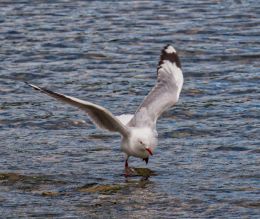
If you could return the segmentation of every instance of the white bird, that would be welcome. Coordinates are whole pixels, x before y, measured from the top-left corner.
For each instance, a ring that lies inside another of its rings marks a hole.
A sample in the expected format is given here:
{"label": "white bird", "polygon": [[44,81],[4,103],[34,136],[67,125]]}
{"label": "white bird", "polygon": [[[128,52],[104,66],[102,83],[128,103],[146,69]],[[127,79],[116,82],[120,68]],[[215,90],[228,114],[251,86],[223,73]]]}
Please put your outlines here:
{"label": "white bird", "polygon": [[120,116],[115,116],[108,110],[101,106],[73,97],[54,92],[34,85],[27,82],[26,83],[35,89],[40,91],[52,97],[81,109],[86,112],[96,126],[103,129],[113,132],[117,132],[121,134],[121,148],[125,155],[125,168],[128,168],[128,160],[130,156],[141,158],[148,164],[149,156],[152,155],[158,143],[158,135],[156,129],[156,123],[159,116],[165,111],[177,103],[183,84],[183,77],[180,60],[175,49],[170,45],[168,45],[162,50],[157,70],[157,81],[155,85],[138,108],[134,115],[125,114]]}

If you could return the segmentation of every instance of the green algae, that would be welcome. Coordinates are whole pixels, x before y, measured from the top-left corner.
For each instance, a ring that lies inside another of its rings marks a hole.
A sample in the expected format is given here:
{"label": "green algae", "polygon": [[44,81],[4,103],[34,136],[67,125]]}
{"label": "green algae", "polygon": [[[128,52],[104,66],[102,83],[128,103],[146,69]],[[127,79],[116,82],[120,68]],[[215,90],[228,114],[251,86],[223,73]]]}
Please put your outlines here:
{"label": "green algae", "polygon": [[104,193],[108,194],[115,193],[121,190],[125,187],[127,186],[123,185],[116,184],[114,185],[90,185],[89,187],[89,185],[78,188],[77,191],[81,192],[96,193]]}
{"label": "green algae", "polygon": [[131,177],[136,176],[134,177],[142,176],[140,177],[150,178],[148,177],[153,176],[158,175],[155,172],[147,168],[130,168],[132,167],[126,169],[126,174]]}
{"label": "green algae", "polygon": [[17,189],[29,192],[36,190],[40,190],[43,187],[57,185],[62,185],[66,184],[64,181],[51,179],[50,177],[46,176],[37,175],[29,176],[16,173],[0,173],[0,186],[5,186],[9,187],[13,189]]}

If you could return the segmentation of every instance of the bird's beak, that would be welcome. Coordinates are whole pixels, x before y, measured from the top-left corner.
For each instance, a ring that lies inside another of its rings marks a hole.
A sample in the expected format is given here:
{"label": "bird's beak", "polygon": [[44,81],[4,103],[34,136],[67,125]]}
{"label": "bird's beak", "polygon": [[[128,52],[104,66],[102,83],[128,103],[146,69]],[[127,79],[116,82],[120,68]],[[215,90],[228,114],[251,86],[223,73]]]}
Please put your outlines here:
{"label": "bird's beak", "polygon": [[152,156],[153,154],[150,148],[146,148],[145,150]]}

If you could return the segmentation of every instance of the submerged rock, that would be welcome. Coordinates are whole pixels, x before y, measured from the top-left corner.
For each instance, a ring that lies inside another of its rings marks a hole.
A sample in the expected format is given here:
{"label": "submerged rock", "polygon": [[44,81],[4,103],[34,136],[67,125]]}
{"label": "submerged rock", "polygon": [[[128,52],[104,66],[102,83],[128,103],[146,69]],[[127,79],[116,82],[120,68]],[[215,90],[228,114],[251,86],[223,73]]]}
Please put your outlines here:
{"label": "submerged rock", "polygon": [[60,195],[61,193],[53,191],[45,191],[41,193],[42,196],[46,196],[51,197]]}
{"label": "submerged rock", "polygon": [[14,173],[0,173],[0,183],[3,184],[13,184],[18,181],[20,180],[24,180],[26,178],[25,176]]}
{"label": "submerged rock", "polygon": [[114,193],[119,191],[125,187],[126,186],[120,185],[87,185],[82,187],[81,187],[77,189],[79,192],[83,192],[96,193],[96,192],[103,193]]}
{"label": "submerged rock", "polygon": [[126,171],[127,175],[131,177],[132,176],[139,176],[147,178],[151,176],[155,176],[156,174],[155,172],[147,168],[132,168],[130,167],[126,169]]}
{"label": "submerged rock", "polygon": [[0,185],[7,186],[11,189],[17,189],[25,191],[28,191],[41,190],[42,187],[57,185],[62,185],[66,184],[66,182],[58,180],[52,179],[48,176],[41,175],[37,176],[23,175],[16,173],[0,173]]}

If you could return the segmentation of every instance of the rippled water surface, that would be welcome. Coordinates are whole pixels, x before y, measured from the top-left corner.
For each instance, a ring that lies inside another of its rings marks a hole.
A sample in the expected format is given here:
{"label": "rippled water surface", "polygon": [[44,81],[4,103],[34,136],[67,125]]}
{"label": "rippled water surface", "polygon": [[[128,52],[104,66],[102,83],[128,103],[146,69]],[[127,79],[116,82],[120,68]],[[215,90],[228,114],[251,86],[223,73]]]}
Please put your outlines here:
{"label": "rippled water surface", "polygon": [[[32,1],[0,1],[0,207],[1,217],[75,218],[79,217],[108,218],[260,218],[260,171],[259,78],[259,49],[260,9],[257,1],[232,0],[186,1]],[[173,44],[180,54],[185,81],[179,104],[163,115],[158,122],[159,146],[148,165],[136,158],[130,158],[130,165],[140,172],[126,180],[124,176],[124,156],[120,149],[120,135],[97,130],[85,114],[77,109],[62,104],[26,86],[22,81],[28,81],[70,95],[94,102],[110,109],[114,114],[133,113],[155,82],[157,65],[161,49],[168,43]]]}

